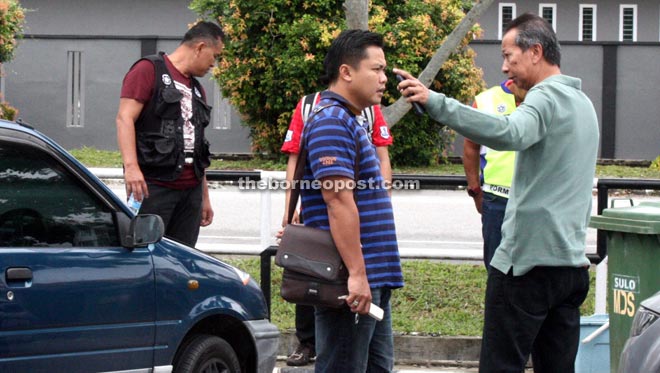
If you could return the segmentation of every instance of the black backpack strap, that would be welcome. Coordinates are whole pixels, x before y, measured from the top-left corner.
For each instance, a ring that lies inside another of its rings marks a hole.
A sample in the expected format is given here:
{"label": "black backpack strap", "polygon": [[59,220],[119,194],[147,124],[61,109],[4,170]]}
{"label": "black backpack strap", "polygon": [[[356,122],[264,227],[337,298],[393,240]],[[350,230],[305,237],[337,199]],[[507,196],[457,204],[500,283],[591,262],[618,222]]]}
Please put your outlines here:
{"label": "black backpack strap", "polygon": [[307,95],[302,99],[301,112],[302,120],[303,124],[306,124],[316,104],[318,96],[320,95],[320,91],[312,94]]}
{"label": "black backpack strap", "polygon": [[362,114],[365,118],[368,124],[368,131],[371,139],[371,134],[373,133],[373,129],[375,120],[375,116],[373,106],[369,106],[371,107],[365,108],[362,112]]}

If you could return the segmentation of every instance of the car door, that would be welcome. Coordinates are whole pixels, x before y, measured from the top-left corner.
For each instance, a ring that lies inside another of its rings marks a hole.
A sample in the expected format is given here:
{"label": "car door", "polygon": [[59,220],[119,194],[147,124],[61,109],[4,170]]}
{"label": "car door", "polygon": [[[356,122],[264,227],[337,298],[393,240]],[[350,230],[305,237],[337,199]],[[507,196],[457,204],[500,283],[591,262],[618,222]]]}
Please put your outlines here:
{"label": "car door", "polygon": [[154,275],[150,248],[127,249],[120,246],[115,214],[121,214],[105,192],[74,165],[67,162],[53,150],[36,143],[11,141],[0,133],[0,371],[29,372],[77,372],[125,370],[152,366],[154,337]]}

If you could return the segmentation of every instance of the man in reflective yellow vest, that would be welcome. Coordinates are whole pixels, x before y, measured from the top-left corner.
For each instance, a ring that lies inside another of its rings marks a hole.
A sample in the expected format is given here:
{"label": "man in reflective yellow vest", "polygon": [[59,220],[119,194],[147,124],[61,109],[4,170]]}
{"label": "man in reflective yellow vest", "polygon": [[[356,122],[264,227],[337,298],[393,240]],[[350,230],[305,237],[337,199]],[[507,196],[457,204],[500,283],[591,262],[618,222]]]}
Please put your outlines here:
{"label": "man in reflective yellow vest", "polygon": [[[485,265],[489,270],[491,260],[501,240],[501,227],[514,173],[515,151],[497,151],[478,144],[465,137],[462,158],[468,186],[467,192],[474,200],[477,211],[482,215],[483,256]],[[473,106],[481,110],[500,115],[507,115],[513,112],[519,103],[523,101],[526,91],[516,86],[510,79],[477,95]]]}

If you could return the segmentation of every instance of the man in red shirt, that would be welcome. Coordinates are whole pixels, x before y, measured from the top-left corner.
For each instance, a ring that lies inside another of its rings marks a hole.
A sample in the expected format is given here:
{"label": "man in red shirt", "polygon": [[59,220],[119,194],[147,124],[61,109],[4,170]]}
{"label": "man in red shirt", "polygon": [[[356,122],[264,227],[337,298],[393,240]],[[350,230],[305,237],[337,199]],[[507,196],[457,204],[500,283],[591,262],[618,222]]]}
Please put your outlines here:
{"label": "man in red shirt", "polygon": [[[289,155],[286,171],[286,181],[291,182],[297,161],[300,148],[300,141],[305,122],[314,106],[320,101],[322,92],[316,92],[316,93],[303,97],[298,103],[293,114],[281,151]],[[376,148],[376,152],[380,162],[381,175],[387,184],[391,185],[392,179],[392,174],[390,160],[388,150],[388,146],[393,145],[393,138],[386,123],[379,105],[375,105],[363,111],[362,114],[373,144]],[[285,211],[282,223],[282,227],[286,226],[286,221],[289,197],[290,193],[287,189],[285,205]],[[297,213],[293,220],[297,222]]]}
{"label": "man in red shirt", "polygon": [[[300,141],[305,123],[314,106],[320,101],[322,92],[318,92],[302,98],[297,105],[289,126],[281,151],[289,155],[286,171],[286,177],[288,184],[292,181],[300,149]],[[376,153],[379,159],[381,174],[386,183],[391,185],[392,175],[388,147],[394,142],[379,105],[375,105],[364,110],[362,114],[373,144],[376,148]],[[306,366],[315,355],[315,341],[314,306],[296,305],[296,337],[300,342],[292,354],[287,358],[287,365],[294,366]],[[287,188],[285,202],[285,211],[281,226],[286,227],[290,194],[290,190]],[[293,222],[299,222],[297,212]]]}
{"label": "man in red shirt", "polygon": [[124,78],[116,121],[118,142],[123,161],[126,193],[141,202],[140,213],[160,215],[164,222],[166,236],[194,247],[198,237],[200,227],[211,224],[213,216],[204,169],[210,165],[209,145],[204,136],[204,128],[208,125],[210,117],[210,107],[206,104],[204,90],[196,77],[202,77],[214,66],[224,47],[223,40],[224,34],[217,24],[209,22],[200,22],[190,29],[174,52],[169,55],[163,53],[143,58],[136,62]]}

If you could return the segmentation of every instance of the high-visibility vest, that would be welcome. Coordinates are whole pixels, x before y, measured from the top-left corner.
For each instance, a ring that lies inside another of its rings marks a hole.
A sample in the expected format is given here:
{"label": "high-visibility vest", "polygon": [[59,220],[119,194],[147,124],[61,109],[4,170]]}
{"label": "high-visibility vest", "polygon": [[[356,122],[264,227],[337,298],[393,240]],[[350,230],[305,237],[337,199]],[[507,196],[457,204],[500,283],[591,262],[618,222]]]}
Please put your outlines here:
{"label": "high-visibility vest", "polygon": [[[481,155],[481,168],[483,184],[482,189],[487,192],[500,196],[508,198],[510,188],[512,183],[516,152],[512,151],[498,151],[482,146],[480,151]],[[499,115],[510,115],[516,108],[516,104],[514,95],[504,90],[502,86],[495,86],[483,92],[475,97],[475,100],[477,108],[486,112]]]}

